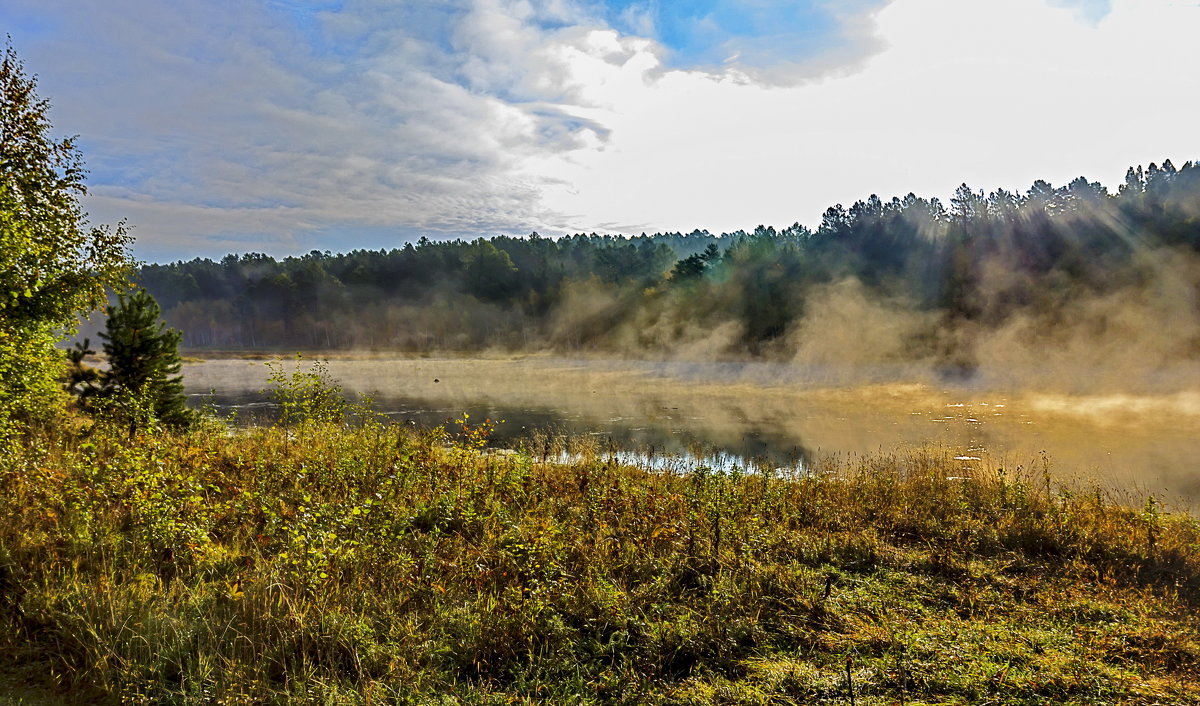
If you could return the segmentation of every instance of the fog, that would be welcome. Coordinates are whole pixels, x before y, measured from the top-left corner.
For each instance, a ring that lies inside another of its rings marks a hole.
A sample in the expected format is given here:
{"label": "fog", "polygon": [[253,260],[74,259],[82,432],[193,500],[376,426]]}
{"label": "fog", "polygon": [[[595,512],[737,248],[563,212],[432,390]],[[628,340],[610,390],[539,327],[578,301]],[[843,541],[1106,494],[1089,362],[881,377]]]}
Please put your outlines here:
{"label": "fog", "polygon": [[[1043,452],[1060,480],[1133,494],[1135,503],[1152,493],[1170,504],[1192,507],[1200,503],[1200,476],[1195,473],[1200,452],[1200,393],[1073,393],[988,387],[975,380],[898,381],[905,368],[860,369],[862,376],[876,378],[847,385],[842,372],[822,376],[816,368],[779,363],[628,361],[595,357],[569,359],[545,356],[388,358],[363,354],[329,359],[329,373],[350,393],[375,394],[378,408],[397,419],[441,419],[468,413],[475,419],[504,418],[503,436],[512,441],[528,438],[536,429],[592,435],[602,444],[611,438],[616,446],[653,445],[661,452],[723,452],[785,463],[790,454],[810,465],[827,456],[867,455],[928,446],[947,447],[964,456],[969,473],[986,466],[1013,470],[1041,467]],[[267,368],[262,360],[216,359],[186,365],[185,379],[194,394],[216,390],[218,399],[246,401],[266,385]]]}
{"label": "fog", "polygon": [[[254,254],[143,268],[141,280],[163,298],[167,318],[202,355],[324,350],[334,377],[353,393],[377,393],[380,409],[394,418],[432,424],[461,412],[511,419],[514,431],[501,434],[509,444],[544,426],[628,448],[639,444],[686,455],[705,448],[739,458],[811,464],[826,455],[883,453],[928,444],[950,447],[967,463],[1028,469],[1048,458],[1061,476],[1195,504],[1200,413],[1200,166],[1133,167],[1115,192],[1081,177],[1059,188],[1038,180],[1024,194],[959,187],[949,205],[911,195],[831,206],[815,230],[796,224],[779,231],[764,226],[717,236],[701,231],[624,238],[581,234],[557,239],[503,236],[342,254],[317,253],[281,261]],[[188,366],[185,382],[195,394],[213,388],[228,407],[256,399],[267,378],[262,363],[232,358]]]}

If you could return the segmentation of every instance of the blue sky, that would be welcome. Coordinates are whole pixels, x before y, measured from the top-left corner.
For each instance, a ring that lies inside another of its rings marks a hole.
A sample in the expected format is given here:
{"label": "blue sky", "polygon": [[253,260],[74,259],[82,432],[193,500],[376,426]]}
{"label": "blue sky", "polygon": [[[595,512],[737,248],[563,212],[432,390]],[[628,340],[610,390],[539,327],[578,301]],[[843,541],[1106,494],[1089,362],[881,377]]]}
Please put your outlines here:
{"label": "blue sky", "polygon": [[680,68],[719,66],[736,54],[740,61],[767,64],[774,60],[802,61],[827,50],[841,40],[841,20],[847,14],[882,6],[884,2],[845,2],[838,5],[819,2],[739,2],[732,0],[706,0],[701,2],[612,2],[603,4],[602,13],[610,25],[631,34],[647,34],[662,44],[667,51],[665,56],[667,65]]}
{"label": "blue sky", "polygon": [[275,254],[397,246],[409,240],[498,234],[719,230],[815,222],[831,203],[912,192],[943,197],[964,180],[980,188],[1026,188],[1036,177],[1062,182],[1081,174],[1115,184],[1130,163],[1200,158],[1193,125],[1200,94],[1200,4],[1194,0],[826,0],[707,0],[700,2],[557,0],[105,0],[7,0],[0,8],[0,24],[54,106],[52,118],[59,134],[77,134],[91,171],[86,205],[95,223],[127,219],[134,227],[136,256],[157,261],[253,250]]}

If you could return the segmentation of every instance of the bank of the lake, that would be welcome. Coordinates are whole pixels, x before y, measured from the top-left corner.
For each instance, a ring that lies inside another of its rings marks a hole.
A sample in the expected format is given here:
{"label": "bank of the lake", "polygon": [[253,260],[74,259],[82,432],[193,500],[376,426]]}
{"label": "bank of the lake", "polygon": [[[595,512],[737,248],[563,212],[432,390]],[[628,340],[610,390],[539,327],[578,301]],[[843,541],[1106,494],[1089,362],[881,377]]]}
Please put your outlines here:
{"label": "bank of the lake", "polygon": [[65,701],[145,703],[782,704],[883,703],[1200,703],[1200,529],[1195,518],[1150,504],[1124,507],[1099,488],[1061,488],[1039,467],[1016,474],[934,451],[877,456],[815,468],[796,476],[651,473],[589,457],[566,465],[482,449],[488,428],[470,424],[444,435],[418,435],[401,425],[350,427],[315,423],[289,428],[255,428],[232,434],[215,424],[180,436],[161,432],[127,439],[123,429],[44,433],[0,460],[0,640],[6,674],[42,675],[35,693],[55,692]]}
{"label": "bank of the lake", "polygon": [[[1061,479],[1101,485],[1137,504],[1152,494],[1171,507],[1200,509],[1200,370],[1167,370],[1154,382],[1113,379],[1098,372],[1087,386],[1057,385],[1032,371],[950,378],[916,366],[833,368],[757,362],[634,361],[600,357],[506,356],[436,356],[404,358],[380,353],[329,358],[328,373],[350,392],[373,396],[375,408],[394,420],[426,429],[463,414],[506,421],[496,428],[496,443],[516,448],[538,430],[542,436],[583,438],[627,461],[652,457],[657,468],[664,453],[694,465],[800,467],[833,455],[851,457],[928,446],[953,449],[957,455],[990,458],[1012,470],[1038,465],[1046,455]],[[260,359],[216,358],[185,366],[184,375],[195,404],[216,403],[224,414],[235,412],[244,421],[271,419],[266,388],[270,356],[256,352]],[[288,370],[295,369],[294,359],[276,362]]]}

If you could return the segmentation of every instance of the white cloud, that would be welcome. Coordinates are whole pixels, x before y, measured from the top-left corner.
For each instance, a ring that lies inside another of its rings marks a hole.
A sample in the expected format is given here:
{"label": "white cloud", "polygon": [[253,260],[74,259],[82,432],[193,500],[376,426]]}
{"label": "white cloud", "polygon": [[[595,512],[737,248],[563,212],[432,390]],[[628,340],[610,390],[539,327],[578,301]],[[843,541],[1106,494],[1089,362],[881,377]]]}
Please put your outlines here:
{"label": "white cloud", "polygon": [[[54,105],[57,127],[80,134],[97,179],[88,206],[97,222],[129,217],[145,253],[213,252],[214,247],[289,252],[311,248],[354,249],[358,242],[321,240],[326,233],[391,227],[403,233],[727,230],[763,224],[815,223],[824,207],[876,194],[947,195],[962,180],[979,187],[1025,188],[1037,177],[1062,182],[1080,174],[1114,183],[1130,163],[1195,157],[1194,116],[1200,112],[1200,6],[1166,0],[1007,0],[895,0],[879,11],[874,3],[841,3],[839,39],[802,62],[787,62],[780,43],[758,57],[707,70],[667,69],[664,48],[644,36],[620,34],[574,0],[347,0],[340,10],[296,19],[279,8],[229,0],[113,0],[99,5],[12,0],[20,13],[51,17],[59,29],[38,41],[13,39]],[[633,9],[624,22],[651,33],[651,14]]]}
{"label": "white cloud", "polygon": [[1003,3],[897,0],[875,17],[886,48],[856,74],[789,88],[773,88],[697,72],[671,71],[652,85],[614,81],[624,92],[605,99],[613,108],[592,118],[612,129],[605,148],[565,159],[552,154],[531,167],[538,174],[554,174],[563,185],[546,193],[547,206],[573,215],[579,230],[608,222],[615,229],[727,230],[763,224],[815,223],[825,207],[878,193],[886,197],[914,192],[945,197],[963,180],[979,187],[1027,188],[1037,177],[1062,182],[1081,174],[1115,183],[1130,164],[1171,157],[1179,161],[1196,157],[1193,122],[1200,109],[1200,43],[1193,41],[1200,24],[1200,7],[1159,0],[1118,0],[1100,23],[1082,22],[1072,9],[1052,6],[1038,0],[1013,0]]}
{"label": "white cloud", "polygon": [[[58,126],[85,134],[84,146],[96,176],[87,206],[98,223],[128,217],[137,224],[140,251],[161,252],[166,241],[188,249],[208,236],[221,243],[238,234],[271,250],[292,249],[310,231],[354,225],[465,233],[557,226],[539,202],[540,176],[516,174],[516,167],[530,154],[571,149],[594,142],[603,129],[558,107],[573,90],[568,60],[572,45],[586,41],[586,31],[561,30],[562,41],[547,43],[520,2],[507,7],[485,0],[452,9],[365,2],[350,3],[342,14],[323,16],[331,35],[351,49],[330,55],[302,46],[271,12],[231,2],[219,7],[197,0],[164,6],[147,0],[120,0],[74,12],[60,8],[55,21],[68,25],[58,39],[41,45],[28,62],[48,77],[41,89],[59,107],[55,115]],[[483,28],[504,19],[506,8],[514,13],[508,29],[489,35]],[[564,9],[547,2],[538,17],[562,17]],[[104,36],[123,40],[114,52]],[[459,44],[461,51],[447,52],[446,42]]]}

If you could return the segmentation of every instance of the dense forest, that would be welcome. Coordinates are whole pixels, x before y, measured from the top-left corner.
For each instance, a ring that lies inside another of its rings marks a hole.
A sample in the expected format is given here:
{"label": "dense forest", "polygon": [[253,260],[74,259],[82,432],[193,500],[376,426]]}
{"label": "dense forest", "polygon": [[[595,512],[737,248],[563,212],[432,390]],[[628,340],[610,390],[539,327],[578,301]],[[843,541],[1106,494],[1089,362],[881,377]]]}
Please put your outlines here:
{"label": "dense forest", "polygon": [[780,231],[770,227],[714,235],[704,231],[619,237],[580,234],[561,238],[504,236],[447,242],[422,241],[387,251],[319,252],[279,260],[257,253],[142,267],[136,278],[161,302],[167,321],[184,332],[183,345],[194,348],[449,350],[587,349],[649,355],[674,354],[715,357],[753,356],[787,360],[843,357],[847,350],[830,345],[825,334],[837,324],[862,327],[853,347],[875,359],[925,359],[970,366],[978,354],[975,332],[996,332],[1013,323],[1051,331],[1092,315],[1086,324],[1094,333],[1111,327],[1120,316],[1080,305],[1119,292],[1121,301],[1141,300],[1148,316],[1162,316],[1144,292],[1168,279],[1178,280],[1170,301],[1190,327],[1175,331],[1173,355],[1196,355],[1196,255],[1200,248],[1200,166],[1189,161],[1178,169],[1169,161],[1130,169],[1116,192],[1081,177],[1059,188],[1038,180],[1023,194],[1000,189],[987,194],[962,184],[948,203],[910,195],[885,201],[877,197],[827,209],[815,231],[798,224]]}

